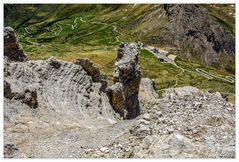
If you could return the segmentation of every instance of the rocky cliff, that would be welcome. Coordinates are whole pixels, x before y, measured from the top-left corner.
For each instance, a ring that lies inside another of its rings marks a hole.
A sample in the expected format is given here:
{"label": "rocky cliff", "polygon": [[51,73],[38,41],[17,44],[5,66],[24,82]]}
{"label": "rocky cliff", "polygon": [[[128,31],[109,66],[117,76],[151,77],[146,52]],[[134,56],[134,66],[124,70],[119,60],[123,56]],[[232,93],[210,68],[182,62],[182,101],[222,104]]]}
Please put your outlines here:
{"label": "rocky cliff", "polygon": [[10,27],[5,27],[4,30],[4,56],[6,56],[10,59],[14,61],[25,61],[27,60],[27,56],[25,54],[23,50],[19,44],[16,36],[13,29]]}
{"label": "rocky cliff", "polygon": [[161,31],[159,36],[155,36],[152,40],[155,44],[158,41],[168,43],[179,48],[181,55],[191,60],[198,60],[207,65],[218,67],[222,57],[224,63],[230,63],[230,61],[233,61],[235,54],[235,36],[228,30],[222,28],[219,24],[215,24],[208,15],[208,11],[200,6],[196,5],[184,4],[164,4],[165,15],[169,18],[169,21]]}
{"label": "rocky cliff", "polygon": [[102,83],[101,84],[101,90],[105,92],[108,85],[107,86],[106,76],[101,74],[98,68],[88,59],[84,59],[78,58],[75,63],[81,65],[83,69],[87,72],[87,74],[91,76],[93,81],[96,82]]}
{"label": "rocky cliff", "polygon": [[138,96],[140,80],[141,80],[141,73],[140,68],[138,62],[138,53],[137,49],[133,46],[126,44],[121,43],[119,46],[115,64],[115,70],[113,76],[114,85],[111,86],[109,92],[109,98],[111,99],[111,103],[114,109],[118,112],[123,116],[128,119],[136,117],[140,112]]}

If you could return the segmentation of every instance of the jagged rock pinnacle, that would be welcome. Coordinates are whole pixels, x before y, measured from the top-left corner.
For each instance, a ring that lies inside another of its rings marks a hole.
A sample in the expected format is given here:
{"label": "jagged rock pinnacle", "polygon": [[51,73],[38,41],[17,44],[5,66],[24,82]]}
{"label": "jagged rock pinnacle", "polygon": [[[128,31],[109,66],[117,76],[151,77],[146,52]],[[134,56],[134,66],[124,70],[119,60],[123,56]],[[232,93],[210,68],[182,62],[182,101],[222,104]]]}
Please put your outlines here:
{"label": "jagged rock pinnacle", "polygon": [[[136,117],[140,112],[138,94],[139,90],[139,86],[141,78],[141,74],[140,67],[138,63],[138,53],[137,49],[132,46],[128,44],[121,43],[119,46],[117,56],[115,63],[115,70],[113,74],[113,81],[115,84],[110,87],[110,100],[112,105],[115,110],[116,111],[120,113],[124,118],[129,119]],[[119,103],[121,103],[120,105],[119,107]]]}
{"label": "jagged rock pinnacle", "polygon": [[25,54],[23,50],[18,42],[18,41],[14,32],[13,28],[9,27],[5,27],[4,30],[4,56],[6,56],[12,61],[25,61],[27,60],[27,56]]}

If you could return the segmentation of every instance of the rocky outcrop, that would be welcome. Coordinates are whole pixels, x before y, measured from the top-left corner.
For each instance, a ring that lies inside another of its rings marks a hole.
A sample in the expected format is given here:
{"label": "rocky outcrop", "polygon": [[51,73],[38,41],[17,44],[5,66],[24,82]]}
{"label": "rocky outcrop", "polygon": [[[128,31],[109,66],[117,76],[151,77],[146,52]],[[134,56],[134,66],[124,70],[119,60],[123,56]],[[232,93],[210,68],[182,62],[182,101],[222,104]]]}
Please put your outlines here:
{"label": "rocky outcrop", "polygon": [[4,56],[7,56],[10,60],[17,61],[25,61],[27,60],[27,56],[26,56],[17,39],[13,29],[10,27],[5,27],[4,30]]}
{"label": "rocky outcrop", "polygon": [[139,89],[139,98],[141,101],[145,101],[148,102],[146,101],[156,100],[158,97],[158,95],[155,90],[156,90],[154,81],[148,78],[142,78],[141,81]]}
{"label": "rocky outcrop", "polygon": [[[30,108],[34,107],[37,111],[41,112],[47,116],[48,115],[43,112],[49,109],[57,112],[50,120],[56,120],[58,113],[59,117],[62,112],[66,119],[73,120],[76,122],[85,118],[96,118],[101,117],[109,121],[114,121],[112,109],[108,101],[108,99],[105,93],[101,91],[101,83],[94,82],[91,76],[79,65],[57,60],[53,58],[51,58],[45,61],[34,61],[5,63],[4,80],[4,95],[6,100],[5,107],[6,112],[11,110],[11,108],[16,109],[15,104],[24,105]],[[7,113],[8,118],[13,118],[13,115]],[[67,115],[63,113],[68,112]]]}
{"label": "rocky outcrop", "polygon": [[126,118],[127,112],[125,109],[125,103],[124,88],[122,84],[123,83],[116,82],[118,83],[116,83],[110,87],[109,92],[109,97],[111,104],[116,112],[120,114],[120,116],[124,117],[125,118]]}
{"label": "rocky outcrop", "polygon": [[[116,122],[118,118],[111,106],[107,95],[101,90],[102,84],[98,82],[94,82],[91,77],[82,67],[82,66],[51,58],[44,61],[9,62],[5,62],[4,69],[4,140],[4,144],[14,145],[21,151],[23,151],[37,139],[43,139],[63,131],[69,131],[72,129],[96,129],[108,126]],[[22,148],[21,144],[27,146]]]}
{"label": "rocky outcrop", "polygon": [[164,42],[179,47],[181,51],[181,55],[191,60],[197,60],[207,65],[218,67],[220,62],[220,59],[223,58],[224,63],[229,63],[229,61],[233,61],[235,54],[235,36],[229,31],[223,28],[219,25],[214,23],[209,16],[207,10],[201,7],[196,5],[186,4],[165,4],[164,6],[165,14],[170,20],[161,31],[161,35],[153,38],[154,43],[160,42]]}
{"label": "rocky outcrop", "polygon": [[111,104],[115,111],[120,113],[124,118],[129,119],[136,117],[140,112],[138,94],[139,90],[139,86],[141,78],[141,73],[140,68],[138,62],[138,52],[136,48],[135,47],[128,44],[121,43],[119,46],[117,56],[115,63],[115,70],[113,75],[113,79],[114,85],[111,86],[109,90],[109,96]]}
{"label": "rocky outcrop", "polygon": [[4,97],[5,97],[11,100],[13,99],[14,100],[21,100],[21,102],[27,104],[29,107],[34,109],[38,107],[37,94],[36,90],[32,91],[31,91],[27,89],[22,93],[14,92],[12,92],[11,86],[8,82],[4,81]]}
{"label": "rocky outcrop", "polygon": [[78,58],[75,63],[81,65],[83,69],[87,72],[87,74],[91,76],[93,81],[96,82],[98,82],[102,84],[101,89],[103,91],[105,91],[107,87],[107,80],[106,75],[101,75],[100,71],[99,70],[96,65],[92,63],[89,59],[84,59]]}
{"label": "rocky outcrop", "polygon": [[[102,78],[97,67],[87,60],[82,62],[76,61],[76,64],[58,60],[52,57],[47,60],[29,61],[24,61],[28,58],[15,46],[20,47],[14,36],[13,30],[11,30],[9,39],[9,34],[5,34],[4,40],[15,40],[13,41],[5,42],[4,61],[4,145],[5,157],[27,157],[21,152],[25,152],[33,142],[55,135],[63,131],[69,131],[73,129],[96,129],[108,126],[116,122],[118,117],[113,110],[106,94],[103,90],[107,86],[106,82]],[[5,31],[9,31],[7,28]]]}

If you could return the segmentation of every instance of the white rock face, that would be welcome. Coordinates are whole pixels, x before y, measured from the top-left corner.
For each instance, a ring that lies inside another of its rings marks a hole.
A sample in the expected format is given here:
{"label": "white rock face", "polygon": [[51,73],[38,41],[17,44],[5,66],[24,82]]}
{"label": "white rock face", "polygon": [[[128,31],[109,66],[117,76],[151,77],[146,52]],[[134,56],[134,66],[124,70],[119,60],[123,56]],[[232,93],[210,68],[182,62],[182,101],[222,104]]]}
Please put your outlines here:
{"label": "white rock face", "polygon": [[199,93],[200,92],[197,88],[190,86],[186,86],[184,87],[178,88],[166,89],[164,95],[163,93],[163,97],[168,98],[179,97],[183,97],[189,95],[194,95]]}
{"label": "white rock face", "polygon": [[155,90],[154,83],[153,81],[148,78],[142,78],[141,81],[139,89],[139,99],[143,101],[145,101],[156,100],[158,97],[158,95]]}
{"label": "white rock face", "polygon": [[52,58],[45,61],[8,62],[5,62],[4,67],[4,125],[5,129],[4,134],[4,144],[12,144],[20,149],[20,144],[25,142],[25,145],[29,145],[37,139],[45,138],[53,135],[65,130],[66,131],[83,128],[92,129],[96,129],[108,126],[115,123],[117,119],[106,94],[101,89],[102,85],[98,82],[93,82],[91,76],[87,75],[87,72],[79,65],[57,60]]}

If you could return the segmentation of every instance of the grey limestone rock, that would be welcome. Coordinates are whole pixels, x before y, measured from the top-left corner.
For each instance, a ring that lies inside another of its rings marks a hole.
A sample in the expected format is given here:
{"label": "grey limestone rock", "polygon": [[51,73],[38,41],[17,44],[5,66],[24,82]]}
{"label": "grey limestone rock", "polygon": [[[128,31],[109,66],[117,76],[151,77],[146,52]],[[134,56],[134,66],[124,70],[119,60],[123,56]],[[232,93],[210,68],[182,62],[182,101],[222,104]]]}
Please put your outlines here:
{"label": "grey limestone rock", "polygon": [[143,101],[145,101],[156,100],[158,97],[158,95],[155,90],[156,90],[155,87],[155,83],[153,82],[154,81],[148,78],[142,78],[141,81],[139,89],[139,99]]}
{"label": "grey limestone rock", "polygon": [[87,73],[87,74],[91,76],[93,81],[96,82],[98,82],[102,84],[101,90],[105,91],[107,87],[107,80],[106,76],[101,74],[97,66],[94,64],[88,59],[84,59],[78,58],[75,63],[81,65],[83,68]]}
{"label": "grey limestone rock", "polygon": [[[54,136],[65,131],[67,132],[76,129],[99,129],[116,123],[118,118],[111,106],[108,98],[105,92],[102,91],[102,83],[95,81],[81,65],[74,64],[67,62],[57,60],[53,58],[49,58],[48,60],[44,60],[19,62],[11,61],[8,59],[4,59],[4,143],[6,146],[5,157],[31,157],[28,150],[34,142],[41,141],[50,136]],[[28,155],[20,154],[22,152],[28,152]]]}
{"label": "grey limestone rock", "polygon": [[[140,67],[138,63],[138,53],[137,48],[128,44],[121,43],[119,46],[117,56],[115,63],[115,70],[113,74],[113,81],[115,85],[111,86],[110,89],[111,94],[114,93],[114,89],[123,89],[123,97],[121,97],[123,100],[116,101],[115,98],[110,98],[113,108],[118,112],[122,113],[124,112],[123,116],[124,116],[128,119],[136,117],[140,112],[138,95],[139,91],[139,86],[141,79],[141,74]],[[119,110],[117,102],[123,102],[122,106]],[[123,88],[119,87],[115,88],[115,86],[120,86],[121,84]],[[113,103],[112,101],[113,99],[114,101]],[[110,95],[113,96],[115,95]]]}

